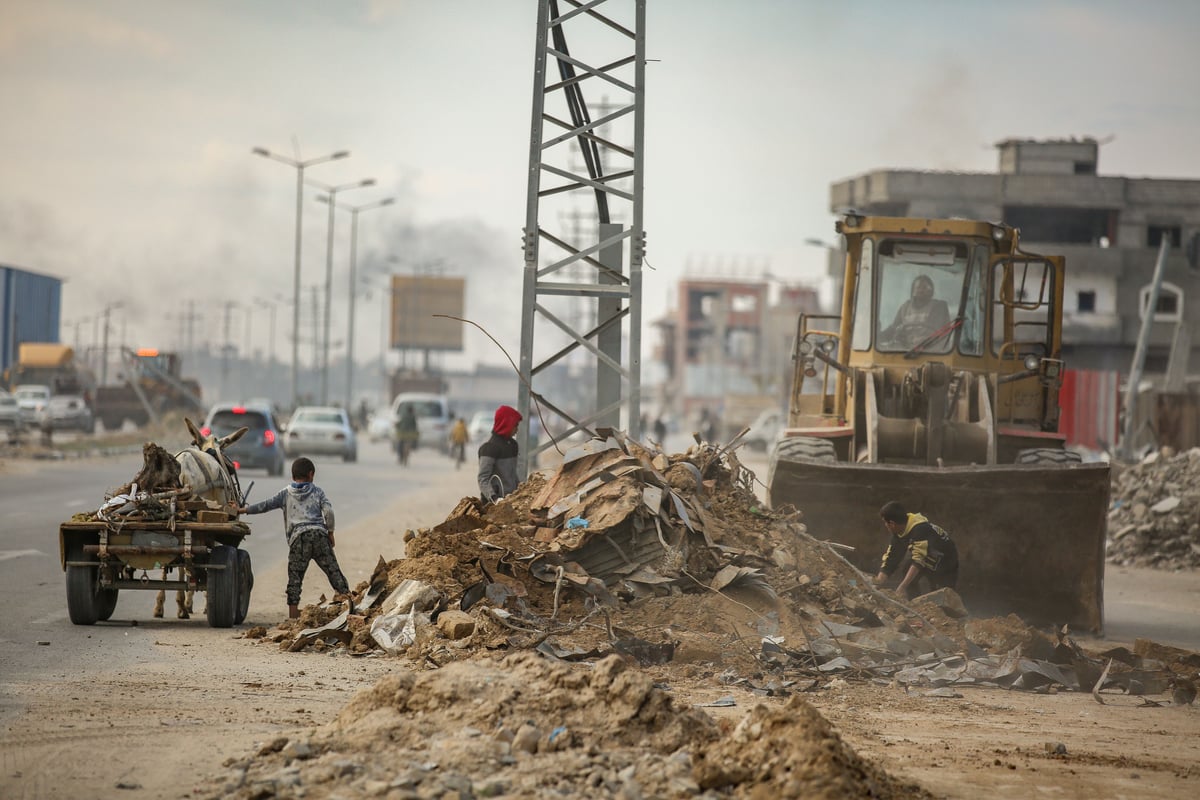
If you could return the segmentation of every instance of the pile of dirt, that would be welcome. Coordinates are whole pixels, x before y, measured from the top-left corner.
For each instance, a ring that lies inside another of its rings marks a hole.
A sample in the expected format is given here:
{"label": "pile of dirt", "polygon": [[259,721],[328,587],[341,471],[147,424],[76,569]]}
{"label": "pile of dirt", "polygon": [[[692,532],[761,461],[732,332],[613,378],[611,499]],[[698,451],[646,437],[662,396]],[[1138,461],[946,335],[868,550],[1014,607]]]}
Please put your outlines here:
{"label": "pile of dirt", "polygon": [[1114,479],[1112,490],[1112,509],[1109,514],[1107,559],[1111,563],[1175,570],[1200,568],[1200,447],[1178,453],[1165,448],[1149,455],[1139,463],[1122,470]]}
{"label": "pile of dirt", "polygon": [[926,798],[927,792],[896,781],[858,757],[811,706],[796,697],[783,708],[758,707],[732,730],[695,708],[681,708],[644,673],[629,669],[622,659],[613,655],[588,668],[551,662],[533,653],[517,653],[428,672],[391,674],[353,699],[334,721],[303,736],[265,742],[256,755],[227,765],[229,771],[209,790],[212,797],[256,798],[273,796],[526,797],[691,797],[714,791],[729,797],[814,797]]}

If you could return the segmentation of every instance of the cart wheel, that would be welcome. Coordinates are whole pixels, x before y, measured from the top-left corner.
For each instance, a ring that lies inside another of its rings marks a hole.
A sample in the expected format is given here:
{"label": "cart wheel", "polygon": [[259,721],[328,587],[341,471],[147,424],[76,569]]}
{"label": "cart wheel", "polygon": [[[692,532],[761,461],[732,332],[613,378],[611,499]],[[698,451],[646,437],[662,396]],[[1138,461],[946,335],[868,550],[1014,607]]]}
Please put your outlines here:
{"label": "cart wheel", "polygon": [[101,618],[102,604],[98,584],[96,567],[68,565],[66,569],[66,584],[69,618],[75,625],[92,625]]}
{"label": "cart wheel", "polygon": [[119,593],[119,589],[98,589],[98,621],[104,621],[110,619],[115,610],[118,601]]}
{"label": "cart wheel", "polygon": [[238,606],[238,559],[235,549],[226,545],[217,545],[212,549],[208,565],[223,568],[206,570],[206,614],[210,627],[223,628],[231,627],[234,623]]}
{"label": "cart wheel", "polygon": [[241,624],[247,616],[251,593],[254,582],[250,554],[246,551],[239,548],[237,552],[238,565],[238,593],[237,612],[234,618],[234,624]]}

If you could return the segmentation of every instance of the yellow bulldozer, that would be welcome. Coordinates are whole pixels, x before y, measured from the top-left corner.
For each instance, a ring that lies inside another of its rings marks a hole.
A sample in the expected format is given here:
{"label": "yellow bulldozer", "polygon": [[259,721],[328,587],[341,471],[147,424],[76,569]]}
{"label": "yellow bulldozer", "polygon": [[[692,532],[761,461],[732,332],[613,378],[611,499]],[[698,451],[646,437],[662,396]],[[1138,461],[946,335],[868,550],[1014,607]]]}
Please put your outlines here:
{"label": "yellow bulldozer", "polygon": [[878,513],[883,503],[895,499],[949,531],[957,545],[961,566],[958,590],[969,610],[978,615],[1016,613],[1033,623],[1063,623],[1097,632],[1102,631],[1104,556],[1110,481],[1108,464],[1083,464],[1058,432],[1058,393],[1062,380],[1061,335],[1065,263],[1062,257],[1030,254],[1019,249],[1019,230],[1007,225],[975,221],[882,217],[848,213],[835,226],[846,242],[841,315],[801,315],[793,351],[794,370],[787,422],[770,455],[768,485],[772,507],[791,504],[799,508],[812,535],[854,547],[852,562],[873,575],[889,540]]}

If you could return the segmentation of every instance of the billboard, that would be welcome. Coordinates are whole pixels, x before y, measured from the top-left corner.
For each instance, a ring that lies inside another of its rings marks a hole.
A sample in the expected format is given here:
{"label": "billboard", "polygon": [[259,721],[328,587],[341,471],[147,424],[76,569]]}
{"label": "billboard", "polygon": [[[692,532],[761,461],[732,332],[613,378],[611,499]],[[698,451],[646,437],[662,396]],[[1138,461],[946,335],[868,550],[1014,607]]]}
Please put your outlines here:
{"label": "billboard", "polygon": [[391,324],[390,347],[446,351],[463,351],[464,322],[433,316],[439,314],[464,317],[465,278],[393,275],[391,294]]}

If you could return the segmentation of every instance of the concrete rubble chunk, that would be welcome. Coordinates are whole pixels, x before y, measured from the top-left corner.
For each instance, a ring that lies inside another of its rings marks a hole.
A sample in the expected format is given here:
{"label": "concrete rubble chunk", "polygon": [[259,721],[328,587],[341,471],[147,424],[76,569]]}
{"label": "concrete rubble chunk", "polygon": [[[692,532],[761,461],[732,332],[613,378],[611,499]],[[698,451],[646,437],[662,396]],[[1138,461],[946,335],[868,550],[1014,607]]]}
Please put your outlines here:
{"label": "concrete rubble chunk", "polygon": [[440,613],[436,624],[439,630],[448,638],[452,640],[458,640],[466,638],[474,632],[476,625],[475,619],[465,612],[456,610],[448,610]]}
{"label": "concrete rubble chunk", "polygon": [[936,606],[949,616],[958,619],[966,618],[969,614],[959,595],[951,588],[942,588],[915,598],[918,602],[922,601],[931,603]]}

